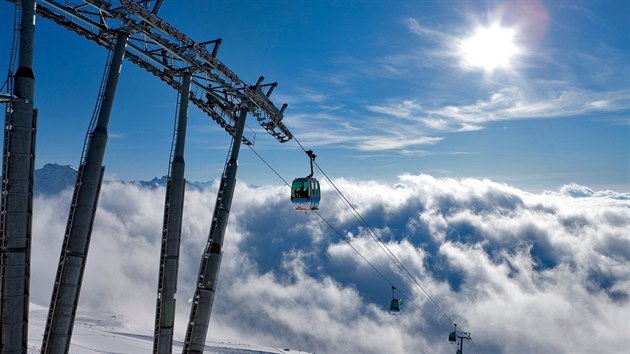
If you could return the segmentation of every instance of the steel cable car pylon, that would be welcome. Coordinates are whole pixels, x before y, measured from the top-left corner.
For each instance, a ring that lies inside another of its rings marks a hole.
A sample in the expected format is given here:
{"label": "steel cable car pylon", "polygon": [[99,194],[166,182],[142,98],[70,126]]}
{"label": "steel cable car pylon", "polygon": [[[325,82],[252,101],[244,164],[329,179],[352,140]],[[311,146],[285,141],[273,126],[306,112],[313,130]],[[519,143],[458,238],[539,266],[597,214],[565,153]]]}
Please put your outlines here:
{"label": "steel cable car pylon", "polygon": [[301,178],[297,178],[293,180],[291,188],[291,200],[294,205],[294,209],[297,211],[307,211],[318,210],[318,206],[321,198],[320,187],[318,180],[312,177],[314,173],[313,168],[313,164],[316,157],[312,150],[307,150],[306,153],[309,158],[310,164],[310,173],[308,176]]}
{"label": "steel cable car pylon", "polygon": [[[456,343],[458,348],[457,349],[456,354],[463,354],[463,341],[464,339],[468,340],[472,340],[471,337],[471,333],[469,332],[457,331],[457,324],[454,324],[454,329],[453,331],[449,333],[449,342],[454,343]],[[457,339],[461,340],[459,341],[461,342],[457,343]]]}
{"label": "steel cable car pylon", "polygon": [[106,65],[106,75],[104,84],[97,100],[97,108],[94,113],[95,125],[87,134],[70,208],[49,309],[41,350],[42,354],[47,353],[68,353],[70,348],[72,333],[92,234],[92,230],[105,168],[103,163],[108,137],[108,128],[116,91],[129,34],[119,30],[111,59]]}
{"label": "steel cable car pylon", "polygon": [[172,353],[172,347],[175,317],[178,269],[185,189],[185,164],[184,155],[191,81],[192,73],[186,72],[182,75],[181,88],[178,95],[175,124],[169,164],[168,178],[166,191],[162,234],[155,322],[154,332],[153,353]]}
{"label": "steel cable car pylon", "polygon": [[248,107],[244,106],[240,108],[240,116],[234,127],[235,133],[217,192],[217,196],[207,244],[201,259],[196,289],[192,302],[191,310],[182,353],[203,353],[213,304],[216,291],[218,276],[223,253],[222,248],[236,183],[236,177],[238,166],[238,160],[242,138],[248,112]]}
{"label": "steel cable car pylon", "polygon": [[23,0],[20,21],[19,48],[19,65],[14,75],[8,78],[9,92],[1,101],[6,103],[3,156],[2,167],[2,189],[0,207],[0,353],[26,353],[28,346],[28,316],[29,310],[32,213],[37,111],[34,107],[35,79],[33,71],[33,60],[35,21],[35,0]]}

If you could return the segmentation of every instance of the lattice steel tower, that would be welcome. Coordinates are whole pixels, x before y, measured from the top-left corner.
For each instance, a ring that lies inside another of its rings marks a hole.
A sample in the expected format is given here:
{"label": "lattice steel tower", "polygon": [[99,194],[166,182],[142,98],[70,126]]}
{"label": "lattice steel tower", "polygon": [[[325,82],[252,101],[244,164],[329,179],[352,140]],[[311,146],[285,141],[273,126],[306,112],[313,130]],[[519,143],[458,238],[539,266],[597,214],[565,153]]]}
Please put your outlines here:
{"label": "lattice steel tower", "polygon": [[[156,306],[154,353],[171,353],[172,346],[180,236],[185,185],[184,170],[184,151],[188,105],[192,102],[233,137],[218,193],[206,248],[202,256],[183,352],[202,352],[207,332],[221,259],[223,242],[236,180],[237,163],[241,142],[250,145],[254,142],[243,134],[247,116],[252,114],[264,129],[282,144],[293,137],[282,121],[286,103],[279,109],[268,99],[278,83],[265,84],[262,75],[253,86],[246,83],[217,58],[221,38],[198,43],[156,15],[163,1],[130,1],[80,0],[62,3],[50,0],[40,0],[35,13],[106,48],[109,54],[93,117],[90,122],[83,149],[56,276],[42,346],[42,353],[68,352],[79,298],[104,169],[102,164],[107,142],[107,129],[123,58],[129,60],[159,78],[178,92],[177,111],[170,157],[164,215]],[[23,352],[27,344],[30,232],[35,133],[35,116],[33,109],[32,45],[34,11],[33,0],[9,0],[22,8],[20,58],[20,66],[15,76],[15,94],[7,105],[13,114],[7,114],[10,130],[5,130],[5,149],[3,169],[2,228],[2,261],[0,269],[2,278],[2,353]]]}

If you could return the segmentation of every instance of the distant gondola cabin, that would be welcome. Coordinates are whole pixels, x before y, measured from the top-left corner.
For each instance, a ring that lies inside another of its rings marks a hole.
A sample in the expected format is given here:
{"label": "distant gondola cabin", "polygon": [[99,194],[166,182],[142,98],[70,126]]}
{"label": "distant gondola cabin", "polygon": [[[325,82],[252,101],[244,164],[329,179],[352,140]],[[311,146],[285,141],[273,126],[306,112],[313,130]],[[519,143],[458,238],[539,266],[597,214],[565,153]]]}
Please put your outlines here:
{"label": "distant gondola cabin", "polygon": [[295,210],[300,211],[318,210],[318,206],[320,201],[320,186],[318,180],[312,177],[306,177],[302,178],[297,178],[292,181],[291,200],[294,205]]}
{"label": "distant gondola cabin", "polygon": [[456,342],[457,338],[456,337],[456,333],[457,332],[453,331],[449,333],[449,341],[452,342]]}
{"label": "distant gondola cabin", "polygon": [[401,302],[403,302],[399,299],[394,297],[395,298],[392,298],[390,303],[389,312],[392,314],[396,314],[400,313]]}

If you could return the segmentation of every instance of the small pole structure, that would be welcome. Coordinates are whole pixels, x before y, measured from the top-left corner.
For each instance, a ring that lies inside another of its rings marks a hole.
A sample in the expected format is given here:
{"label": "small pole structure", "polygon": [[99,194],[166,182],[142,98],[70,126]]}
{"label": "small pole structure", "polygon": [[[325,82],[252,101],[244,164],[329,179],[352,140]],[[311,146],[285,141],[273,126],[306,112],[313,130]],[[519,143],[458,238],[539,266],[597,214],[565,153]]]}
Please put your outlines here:
{"label": "small pole structure", "polygon": [[[472,340],[471,337],[471,333],[469,332],[457,331],[457,324],[454,324],[454,331],[450,332],[449,335],[449,342],[456,343],[457,345],[457,349],[456,354],[463,354],[463,341],[464,339],[468,340]],[[459,339],[459,343],[457,343],[457,339]]]}

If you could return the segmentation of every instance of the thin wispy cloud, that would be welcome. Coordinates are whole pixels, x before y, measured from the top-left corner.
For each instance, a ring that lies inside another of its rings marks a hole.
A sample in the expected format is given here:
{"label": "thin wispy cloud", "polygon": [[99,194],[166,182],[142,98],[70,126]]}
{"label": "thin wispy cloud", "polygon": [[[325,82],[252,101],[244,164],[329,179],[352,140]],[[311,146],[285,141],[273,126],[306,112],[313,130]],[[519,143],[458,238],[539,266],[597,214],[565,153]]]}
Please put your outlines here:
{"label": "thin wispy cloud", "polygon": [[441,137],[410,137],[407,135],[397,134],[396,135],[369,137],[365,137],[357,146],[358,150],[369,151],[390,150],[407,148],[411,146],[428,145],[432,145],[444,139]]}
{"label": "thin wispy cloud", "polygon": [[392,100],[387,104],[366,106],[367,111],[377,114],[363,116],[361,127],[348,123],[347,118],[350,112],[333,112],[291,115],[294,125],[301,128],[295,130],[303,140],[314,146],[341,145],[363,151],[372,151],[402,149],[412,146],[432,145],[445,139],[434,134],[441,132],[470,132],[482,129],[489,122],[515,120],[577,117],[598,113],[619,113],[630,109],[630,91],[622,90],[607,92],[598,92],[569,87],[564,83],[539,81],[532,84],[528,90],[515,87],[490,92],[486,98],[477,100],[469,104],[439,106],[435,107],[433,103],[422,104],[415,100]]}
{"label": "thin wispy cloud", "polygon": [[572,11],[594,23],[598,25],[606,25],[606,21],[604,21],[601,17],[597,15],[586,7],[578,3],[572,2],[562,2],[555,5],[564,11]]}
{"label": "thin wispy cloud", "polygon": [[419,36],[441,44],[448,46],[458,42],[459,40],[458,38],[450,34],[440,31],[419,25],[421,24],[415,19],[413,18],[406,18],[404,22],[407,28],[410,32],[415,34]]}
{"label": "thin wispy cloud", "polygon": [[444,139],[443,137],[433,136],[408,125],[404,122],[394,121],[371,115],[364,115],[360,124],[351,123],[359,120],[347,120],[348,115],[356,116],[357,112],[350,112],[343,109],[339,111],[321,112],[310,114],[293,114],[286,117],[287,121],[297,128],[293,130],[303,144],[314,147],[329,146],[338,146],[361,151],[388,151],[426,145],[432,145]]}
{"label": "thin wispy cloud", "polygon": [[399,118],[412,119],[417,119],[416,113],[423,110],[422,106],[416,102],[412,100],[402,100],[404,101],[397,102],[391,105],[387,106],[370,105],[366,107],[369,110],[376,113],[380,113],[394,116]]}
{"label": "thin wispy cloud", "polygon": [[619,112],[630,109],[630,90],[606,92],[598,92],[568,87],[562,87],[545,97],[533,97],[531,93],[517,88],[505,89],[493,92],[488,99],[478,101],[473,104],[458,106],[448,106],[435,110],[428,111],[428,113],[468,123],[480,123],[501,120],[547,118],[575,117],[598,112]]}
{"label": "thin wispy cloud", "polygon": [[490,93],[489,97],[469,104],[451,105],[429,108],[415,102],[406,100],[390,103],[389,105],[367,106],[368,110],[399,118],[414,119],[431,129],[454,132],[461,131],[472,131],[482,129],[484,124],[489,122],[528,119],[558,118],[577,117],[597,113],[620,113],[630,109],[630,90],[623,90],[608,92],[596,92],[568,87],[552,87],[556,84],[543,83],[539,86],[554,92],[542,97],[516,87],[504,89]]}
{"label": "thin wispy cloud", "polygon": [[122,140],[126,138],[127,134],[123,133],[113,132],[108,132],[108,137],[109,139],[118,140]]}

